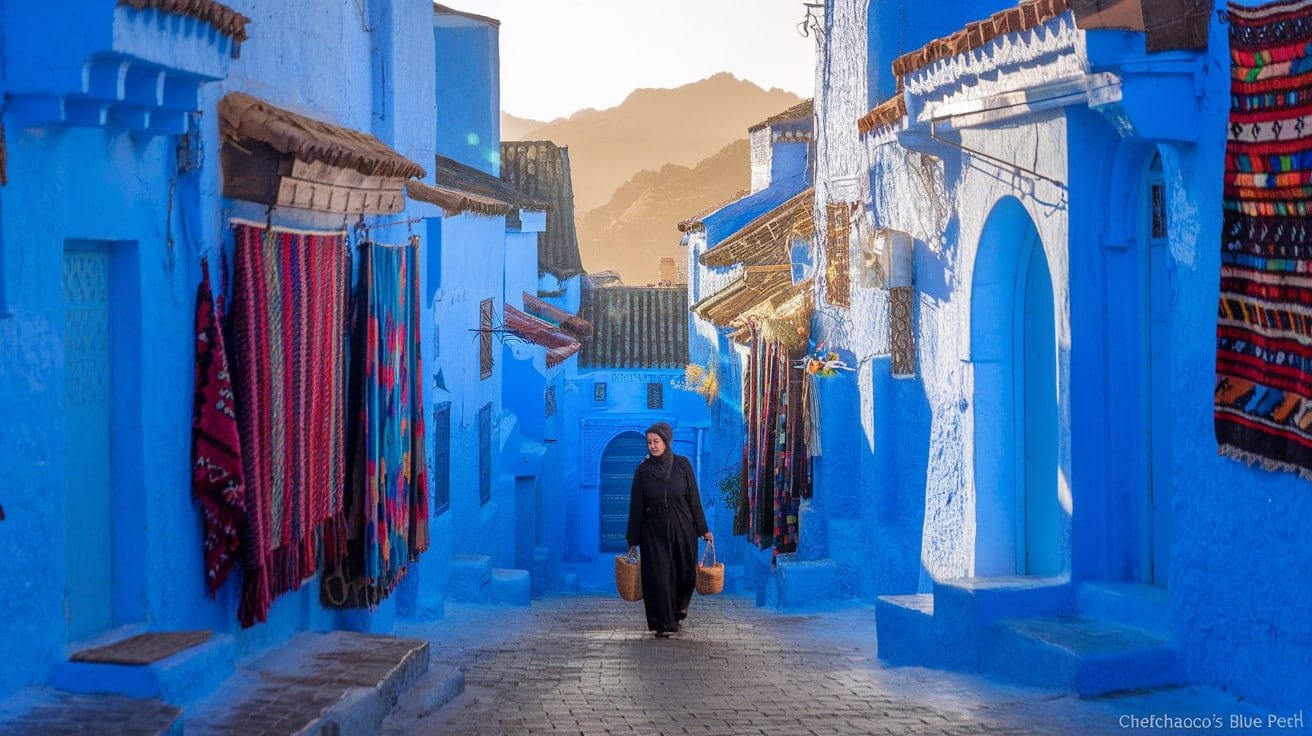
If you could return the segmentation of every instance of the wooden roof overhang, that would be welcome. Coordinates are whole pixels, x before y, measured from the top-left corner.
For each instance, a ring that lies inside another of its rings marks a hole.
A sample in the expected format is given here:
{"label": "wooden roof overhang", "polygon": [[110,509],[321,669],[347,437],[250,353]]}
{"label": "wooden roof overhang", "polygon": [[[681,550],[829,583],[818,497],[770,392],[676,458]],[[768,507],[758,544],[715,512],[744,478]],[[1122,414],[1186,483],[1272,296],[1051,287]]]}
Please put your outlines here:
{"label": "wooden roof overhang", "polygon": [[219,103],[224,196],[261,204],[343,214],[394,214],[404,209],[406,180],[426,176],[425,170],[373,136],[301,115],[236,91],[225,96]]}
{"label": "wooden roof overhang", "polygon": [[495,198],[466,192],[444,186],[433,186],[417,181],[411,181],[406,184],[407,195],[412,199],[441,207],[447,216],[454,216],[465,213],[471,213],[487,216],[507,215],[516,208],[512,205]]}
{"label": "wooden roof overhang", "polygon": [[792,237],[809,237],[814,234],[813,208],[814,204],[814,187],[809,187],[780,206],[759,217],[700,256],[699,260],[703,265],[722,267],[743,263],[749,265],[786,265],[790,261],[789,242]]}
{"label": "wooden roof overhang", "polygon": [[727,327],[756,307],[787,292],[792,285],[791,265],[786,264],[747,266],[742,276],[723,289],[693,306],[693,311],[704,319],[722,327]]}
{"label": "wooden roof overhang", "polygon": [[583,344],[572,335],[566,333],[558,326],[549,323],[507,304],[504,308],[504,328],[526,341],[546,348],[546,360],[548,367],[554,367],[579,351]]}

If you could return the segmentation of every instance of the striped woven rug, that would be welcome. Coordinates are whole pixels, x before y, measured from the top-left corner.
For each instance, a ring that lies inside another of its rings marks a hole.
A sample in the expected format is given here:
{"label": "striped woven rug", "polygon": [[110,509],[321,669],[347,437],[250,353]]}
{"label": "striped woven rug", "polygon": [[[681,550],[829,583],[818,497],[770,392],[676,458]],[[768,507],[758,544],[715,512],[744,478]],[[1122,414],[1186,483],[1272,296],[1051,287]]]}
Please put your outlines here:
{"label": "striped woven rug", "polygon": [[345,460],[345,390],[347,293],[350,265],[343,234],[312,234],[238,225],[234,225],[235,262],[231,352],[246,486],[245,559],[239,621],[246,627],[265,620],[274,598],[297,587],[316,571],[319,546],[328,560],[344,553],[343,495]]}
{"label": "striped woven rug", "polygon": [[1215,408],[1215,430],[1221,453],[1270,469],[1292,471],[1312,480],[1312,231],[1307,218],[1312,209],[1312,0],[1299,0],[1248,8],[1229,6],[1232,77],[1230,124],[1226,154]]}

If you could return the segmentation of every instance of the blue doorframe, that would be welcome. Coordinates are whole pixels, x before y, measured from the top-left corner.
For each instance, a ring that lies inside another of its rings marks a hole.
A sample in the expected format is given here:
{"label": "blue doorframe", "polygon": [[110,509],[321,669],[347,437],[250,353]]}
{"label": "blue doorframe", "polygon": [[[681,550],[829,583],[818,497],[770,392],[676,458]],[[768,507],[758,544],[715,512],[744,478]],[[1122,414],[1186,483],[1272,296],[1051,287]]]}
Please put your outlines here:
{"label": "blue doorframe", "polygon": [[1055,308],[1051,276],[1044,247],[1032,219],[1018,200],[1007,196],[996,205],[982,231],[972,279],[971,312],[971,357],[975,381],[974,416],[974,456],[976,507],[975,576],[1020,574],[1053,575],[1060,573],[1063,559],[1060,509],[1058,501],[1058,412]]}

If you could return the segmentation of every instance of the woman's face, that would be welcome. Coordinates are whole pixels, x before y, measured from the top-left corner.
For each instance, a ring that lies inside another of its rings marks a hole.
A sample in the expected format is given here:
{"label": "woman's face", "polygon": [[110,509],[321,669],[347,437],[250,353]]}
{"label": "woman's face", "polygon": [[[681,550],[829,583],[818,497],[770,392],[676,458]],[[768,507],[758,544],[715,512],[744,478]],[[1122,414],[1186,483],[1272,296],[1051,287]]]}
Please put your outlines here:
{"label": "woman's face", "polygon": [[659,457],[666,451],[666,444],[660,435],[656,433],[647,433],[646,436],[649,453],[652,457]]}

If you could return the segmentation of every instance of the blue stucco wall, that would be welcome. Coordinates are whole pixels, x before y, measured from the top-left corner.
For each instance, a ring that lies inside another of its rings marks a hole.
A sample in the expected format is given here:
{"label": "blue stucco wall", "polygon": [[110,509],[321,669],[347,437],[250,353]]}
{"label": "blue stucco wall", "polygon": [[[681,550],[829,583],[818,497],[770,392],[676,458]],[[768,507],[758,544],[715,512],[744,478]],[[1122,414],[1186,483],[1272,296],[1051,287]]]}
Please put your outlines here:
{"label": "blue stucco wall", "polygon": [[485,23],[455,15],[436,14],[433,22],[436,38],[436,67],[439,71],[438,150],[457,161],[494,175],[500,172],[499,30]]}
{"label": "blue stucco wall", "polygon": [[[136,24],[111,41],[111,19],[138,12],[120,6],[108,14],[86,13],[80,2],[50,2],[34,20],[30,4],[5,3],[5,43],[7,88],[61,96],[75,91],[86,55],[113,44],[139,43],[147,32],[160,34],[149,58],[185,72],[225,77],[202,87],[200,98],[201,169],[177,174],[176,137],[130,134],[114,127],[18,126],[6,115],[9,185],[1,190],[0,297],[12,314],[0,318],[0,402],[8,422],[0,458],[16,481],[3,494],[7,520],[0,527],[0,615],[7,623],[0,640],[0,695],[45,681],[53,663],[65,657],[65,476],[79,449],[66,446],[62,250],[71,241],[106,245],[114,254],[114,419],[114,624],[159,629],[209,628],[231,636],[233,656],[240,660],[285,642],[296,631],[337,626],[374,627],[377,622],[340,617],[319,607],[317,578],[276,601],[268,623],[241,632],[236,625],[237,581],[231,581],[212,602],[203,593],[199,515],[189,494],[194,294],[200,255],[211,255],[213,277],[219,279],[217,255],[228,248],[228,217],[265,220],[264,207],[222,200],[216,103],[227,91],[243,91],[304,114],[376,134],[414,160],[431,163],[434,146],[436,72],[429,64],[401,64],[405,57],[434,58],[430,4],[414,0],[370,4],[366,17],[352,2],[277,4],[235,0],[229,5],[253,18],[239,57],[192,36],[170,41],[166,29],[187,28],[186,24]],[[274,224],[321,229],[341,229],[344,218],[278,210]],[[395,226],[370,230],[380,242],[403,242],[410,228]],[[390,602],[375,617],[385,625],[391,615]],[[433,217],[431,207],[408,212]]]}

